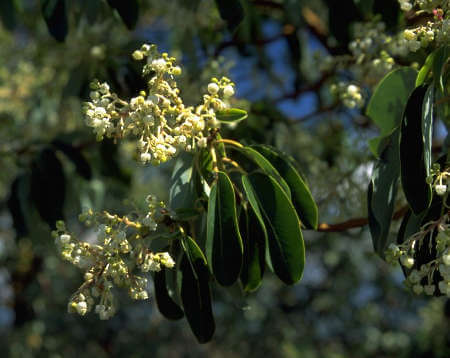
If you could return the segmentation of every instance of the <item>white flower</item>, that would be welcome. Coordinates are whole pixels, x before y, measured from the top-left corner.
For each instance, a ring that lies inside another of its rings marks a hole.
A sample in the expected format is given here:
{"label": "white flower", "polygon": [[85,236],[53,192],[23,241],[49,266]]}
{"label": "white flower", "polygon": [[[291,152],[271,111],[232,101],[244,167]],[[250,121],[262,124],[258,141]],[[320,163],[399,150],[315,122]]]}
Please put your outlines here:
{"label": "white flower", "polygon": [[442,196],[446,193],[447,189],[447,186],[443,184],[438,184],[436,185],[435,186],[435,190],[437,195]]}
{"label": "white flower", "polygon": [[442,256],[443,263],[447,266],[450,266],[450,253],[448,252]]}
{"label": "white flower", "polygon": [[60,242],[64,245],[64,244],[68,244],[70,242],[71,236],[67,234],[61,234],[59,238]]}
{"label": "white flower", "polygon": [[144,55],[142,51],[137,50],[135,51],[134,51],[132,55],[133,59],[138,60],[142,60],[144,57]]}
{"label": "white flower", "polygon": [[408,269],[413,267],[414,263],[414,259],[413,258],[406,255],[404,255],[400,257],[401,264]]}
{"label": "white flower", "polygon": [[151,159],[151,154],[149,153],[141,153],[140,157],[140,161],[143,163],[149,162]]}
{"label": "white flower", "polygon": [[215,83],[211,82],[213,83],[209,83],[207,88],[209,93],[212,95],[213,95],[217,94],[219,90],[219,86]]}
{"label": "white flower", "polygon": [[81,315],[85,315],[87,312],[87,303],[85,301],[82,301],[78,302],[75,308],[76,308],[77,313]]}
{"label": "white flower", "polygon": [[160,58],[152,61],[152,66],[154,71],[155,70],[157,72],[163,72],[165,69],[166,71],[166,64],[167,64],[165,60],[161,58]]}
{"label": "white flower", "polygon": [[416,35],[412,30],[406,29],[408,30],[404,30],[403,35],[405,39],[411,41],[411,40],[415,40],[416,39]]}
{"label": "white flower", "polygon": [[229,97],[233,96],[235,92],[233,86],[229,85],[228,85],[224,87],[223,92],[223,93],[225,97]]}

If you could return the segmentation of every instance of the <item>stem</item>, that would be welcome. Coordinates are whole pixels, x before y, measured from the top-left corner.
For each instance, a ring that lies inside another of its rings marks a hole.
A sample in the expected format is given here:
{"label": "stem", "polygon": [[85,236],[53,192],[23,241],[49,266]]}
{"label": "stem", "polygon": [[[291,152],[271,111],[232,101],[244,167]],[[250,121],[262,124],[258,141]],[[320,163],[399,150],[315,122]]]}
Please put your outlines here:
{"label": "stem", "polygon": [[245,147],[244,146],[238,142],[230,139],[220,139],[215,141],[217,142],[215,143],[221,143],[228,144],[241,148]]}

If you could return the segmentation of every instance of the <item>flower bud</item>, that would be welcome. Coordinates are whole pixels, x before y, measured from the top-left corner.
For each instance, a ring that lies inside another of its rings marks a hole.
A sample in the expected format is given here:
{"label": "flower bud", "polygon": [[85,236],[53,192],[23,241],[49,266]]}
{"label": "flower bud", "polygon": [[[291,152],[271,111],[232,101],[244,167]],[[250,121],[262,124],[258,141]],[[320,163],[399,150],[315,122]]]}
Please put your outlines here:
{"label": "flower bud", "polygon": [[223,92],[223,93],[225,97],[229,97],[233,96],[235,92],[233,86],[229,85],[228,85],[224,87]]}
{"label": "flower bud", "polygon": [[437,195],[442,196],[446,193],[447,189],[447,186],[443,184],[438,184],[436,185],[435,186],[435,190]]}
{"label": "flower bud", "polygon": [[215,83],[214,84],[213,82],[208,84],[208,88],[207,88],[209,93],[212,95],[213,95],[217,94],[219,90],[219,86]]}

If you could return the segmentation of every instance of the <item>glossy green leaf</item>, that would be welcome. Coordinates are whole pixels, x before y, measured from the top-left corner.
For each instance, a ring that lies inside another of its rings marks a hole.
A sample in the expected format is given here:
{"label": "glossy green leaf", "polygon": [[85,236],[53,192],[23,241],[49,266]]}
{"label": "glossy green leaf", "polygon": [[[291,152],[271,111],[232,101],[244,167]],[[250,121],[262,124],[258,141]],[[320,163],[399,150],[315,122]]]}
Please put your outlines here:
{"label": "glossy green leaf", "polygon": [[244,18],[244,10],[240,0],[215,0],[221,17],[223,20],[227,22],[228,27],[230,31],[234,32]]}
{"label": "glossy green leaf", "polygon": [[397,183],[400,172],[399,143],[400,128],[397,128],[391,136],[373,170],[370,184],[368,190],[368,212],[369,226],[375,251],[383,258],[384,252],[388,245],[388,238],[394,207],[397,190]]}
{"label": "glossy green leaf", "polygon": [[166,284],[166,275],[164,267],[161,271],[154,272],[154,283],[155,297],[158,308],[161,314],[167,318],[171,320],[176,320],[181,319],[184,315],[183,311],[172,298],[169,294]]}
{"label": "glossy green leaf", "polygon": [[130,0],[126,1],[118,0],[108,0],[108,3],[112,8],[116,10],[124,23],[129,30],[134,29],[138,21],[139,15],[139,5],[138,0]]}
{"label": "glossy green leaf", "polygon": [[444,86],[443,77],[444,67],[448,60],[450,56],[450,45],[446,45],[439,48],[435,51],[435,55],[433,61],[433,72],[434,80],[437,85],[442,93],[444,93]]}
{"label": "glossy green leaf", "polygon": [[207,230],[206,251],[209,263],[213,273],[219,283],[224,286],[232,285],[238,279],[242,264],[243,246],[241,237],[239,232],[236,209],[235,195],[232,183],[227,175],[223,172],[219,172],[216,182],[212,184],[208,205]]}
{"label": "glossy green leaf", "polygon": [[289,198],[291,198],[291,192],[289,186],[274,166],[260,153],[254,149],[250,147],[244,147],[240,148],[236,148],[239,152],[243,154],[244,156],[255,164],[268,175],[269,175],[276,179],[286,193]]}
{"label": "glossy green leaf", "polygon": [[403,67],[387,74],[380,82],[376,88],[371,98],[367,108],[367,114],[371,119],[379,128],[381,132],[379,137],[372,139],[369,143],[369,147],[375,156],[379,157],[383,151],[384,147],[387,143],[388,139],[396,128],[400,125],[402,119],[403,111],[410,94],[415,87],[415,80],[418,72],[408,67]]}
{"label": "glossy green leaf", "polygon": [[272,164],[289,186],[292,196],[292,202],[302,223],[308,228],[317,229],[318,221],[318,209],[314,200],[308,187],[292,163],[293,160],[271,147],[263,145],[255,145],[251,147],[256,150],[264,156]]}
{"label": "glossy green leaf", "polygon": [[301,279],[303,273],[305,261],[305,250],[303,238],[300,227],[300,222],[294,207],[286,194],[276,180],[271,177],[261,173],[256,172],[242,178],[243,187],[250,204],[257,214],[262,216],[268,236],[268,245],[271,261],[275,273],[285,284],[293,284]]}
{"label": "glossy green leaf", "polygon": [[68,21],[66,5],[66,0],[42,0],[42,13],[50,34],[58,41],[63,42],[67,36],[68,30]]}
{"label": "glossy green leaf", "polygon": [[220,122],[227,123],[236,123],[241,121],[245,119],[248,115],[246,111],[241,109],[231,108],[229,109],[221,110],[216,112],[216,117]]}
{"label": "glossy green leaf", "polygon": [[215,324],[211,304],[211,295],[209,283],[209,273],[205,258],[199,247],[191,238],[187,238],[186,243],[186,252],[180,264],[181,274],[181,287],[180,294],[185,314],[192,331],[200,343],[207,343],[212,337],[215,330]]}
{"label": "glossy green leaf", "polygon": [[[428,208],[431,202],[431,197],[432,193],[430,184],[426,184],[426,177],[428,176],[431,157],[432,99],[432,92],[428,92],[428,98],[426,98],[427,90],[427,86],[422,86],[415,89],[411,95],[405,108],[404,117],[401,128],[400,145],[401,179],[403,189],[406,198],[413,211],[416,215]],[[423,134],[422,115],[425,115],[427,123],[425,123],[428,132]],[[426,137],[426,143],[424,143],[424,137]],[[424,149],[425,144],[429,147]],[[425,159],[425,155],[430,158]],[[424,101],[426,105],[423,107]],[[426,107],[426,111],[422,110]]]}
{"label": "glossy green leaf", "polygon": [[243,242],[244,249],[243,264],[240,276],[243,288],[247,292],[255,291],[261,285],[265,267],[265,257],[267,237],[267,233],[265,228],[263,222],[259,220],[251,206],[249,206],[247,210],[241,210],[239,226]]}

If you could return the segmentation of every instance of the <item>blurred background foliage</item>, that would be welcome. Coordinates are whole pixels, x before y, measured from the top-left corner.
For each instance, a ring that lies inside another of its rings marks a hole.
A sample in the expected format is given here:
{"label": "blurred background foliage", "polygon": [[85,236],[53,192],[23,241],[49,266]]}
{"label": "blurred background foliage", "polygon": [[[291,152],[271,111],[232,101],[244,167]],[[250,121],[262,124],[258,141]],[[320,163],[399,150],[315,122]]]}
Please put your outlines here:
{"label": "blurred background foliage", "polygon": [[372,163],[366,142],[376,132],[361,110],[347,109],[334,101],[329,85],[352,74],[348,72],[319,66],[327,55],[347,55],[354,21],[370,21],[376,14],[394,31],[403,21],[396,1],[310,0],[247,0],[226,2],[218,0],[137,0],[124,2],[109,0],[36,1],[2,0],[0,37],[0,345],[7,357],[223,357],[269,356],[278,357],[450,357],[450,305],[445,298],[415,298],[403,288],[401,269],[392,269],[375,256],[366,226],[340,232],[305,232],[307,263],[303,280],[294,287],[284,287],[270,275],[259,291],[246,297],[216,289],[213,296],[217,330],[212,343],[198,346],[185,321],[167,322],[158,312],[152,299],[136,303],[122,295],[119,312],[111,321],[100,321],[93,315],[84,318],[67,313],[67,299],[80,283],[81,273],[58,258],[50,232],[54,219],[65,218],[72,229],[86,236],[93,234],[78,226],[77,215],[83,208],[123,210],[129,205],[141,205],[149,191],[166,199],[172,163],[157,168],[140,166],[132,161],[132,144],[98,143],[82,121],[81,102],[87,99],[92,78],[107,80],[122,97],[130,97],[145,86],[129,54],[143,43],[154,43],[179,58],[184,69],[180,87],[186,102],[194,104],[212,76],[228,75],[238,86],[235,106],[249,110],[249,118],[236,127],[225,128],[226,136],[248,143],[269,143],[289,153],[297,160],[319,205],[320,221],[333,223],[366,216],[365,194]]}

